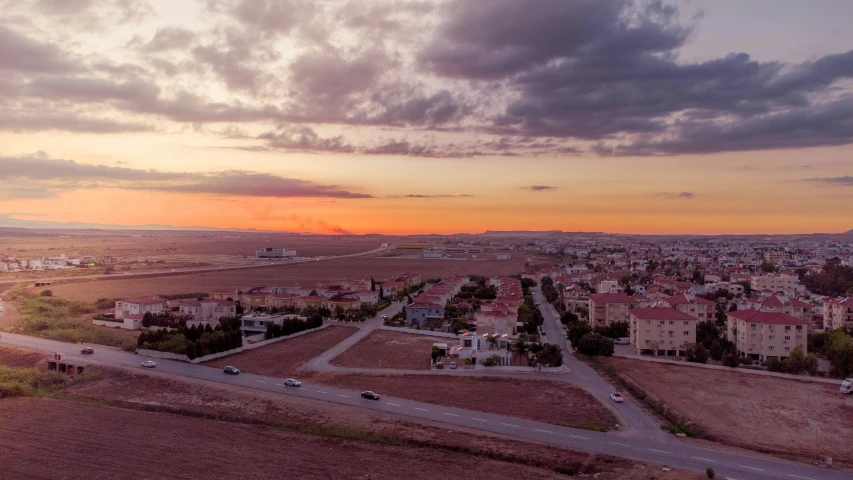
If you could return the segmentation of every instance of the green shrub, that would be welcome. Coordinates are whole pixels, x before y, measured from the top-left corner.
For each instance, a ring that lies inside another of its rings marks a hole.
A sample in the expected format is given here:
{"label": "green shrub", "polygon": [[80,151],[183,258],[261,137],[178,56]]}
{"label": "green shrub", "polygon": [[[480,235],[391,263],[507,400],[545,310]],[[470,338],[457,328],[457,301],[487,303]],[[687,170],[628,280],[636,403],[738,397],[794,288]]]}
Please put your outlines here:
{"label": "green shrub", "polygon": [[707,468],[706,469],[706,473],[707,477],[711,479],[715,478],[715,473],[713,469],[709,467]]}

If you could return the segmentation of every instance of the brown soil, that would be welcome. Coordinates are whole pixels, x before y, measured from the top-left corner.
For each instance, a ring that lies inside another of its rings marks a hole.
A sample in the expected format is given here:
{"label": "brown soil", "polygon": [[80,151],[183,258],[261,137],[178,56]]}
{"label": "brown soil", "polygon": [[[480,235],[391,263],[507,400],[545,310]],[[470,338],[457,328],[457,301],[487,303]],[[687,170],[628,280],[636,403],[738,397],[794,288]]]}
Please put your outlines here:
{"label": "brown soil", "polygon": [[331,364],[344,367],[361,368],[381,368],[429,370],[433,343],[454,343],[452,338],[436,337],[378,329],[332,360]]}
{"label": "brown soil", "polygon": [[48,355],[44,352],[4,345],[0,347],[0,365],[4,365],[10,367],[22,368],[41,367],[45,367]]}
{"label": "brown soil", "polygon": [[347,338],[358,330],[356,327],[338,326],[330,326],[320,330],[290,339],[286,339],[266,346],[250,350],[207,362],[209,366],[220,367],[231,365],[247,372],[276,377],[283,377],[294,374],[298,367]]}
{"label": "brown soil", "polygon": [[661,402],[700,426],[712,439],[723,443],[808,461],[815,459],[819,455],[827,455],[846,463],[853,461],[853,444],[850,440],[849,426],[853,424],[853,398],[840,394],[837,385],[794,380],[734,372],[710,370],[617,358],[607,360],[622,377],[637,385],[650,394],[652,400]]}
{"label": "brown soil", "polygon": [[372,390],[378,393],[423,402],[517,417],[571,427],[612,430],[618,422],[613,413],[584,390],[561,382],[541,380],[527,380],[508,378],[461,376],[405,375],[318,374],[313,380],[335,386],[356,390]]}
{"label": "brown soil", "polygon": [[450,260],[401,259],[377,257],[356,257],[325,261],[239,270],[156,277],[123,279],[118,274],[107,280],[82,280],[75,283],[55,283],[50,287],[56,296],[87,301],[110,297],[122,298],[149,295],[195,292],[206,292],[216,289],[271,285],[284,282],[298,282],[304,286],[324,281],[368,279],[372,277],[379,279],[389,279],[407,272],[416,272],[423,278],[445,277],[454,274],[505,275],[520,273],[524,268],[525,259],[498,262],[479,260],[458,261]]}

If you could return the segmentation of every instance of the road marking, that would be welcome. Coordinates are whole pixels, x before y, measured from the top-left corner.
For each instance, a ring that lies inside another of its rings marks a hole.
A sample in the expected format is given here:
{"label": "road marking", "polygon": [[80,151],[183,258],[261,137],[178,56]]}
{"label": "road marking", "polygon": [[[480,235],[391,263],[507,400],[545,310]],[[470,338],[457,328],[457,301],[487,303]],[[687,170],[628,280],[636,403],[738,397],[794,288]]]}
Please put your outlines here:
{"label": "road marking", "polygon": [[519,426],[517,425],[505,423],[502,423],[502,425],[514,427],[518,428]]}
{"label": "road marking", "polygon": [[539,429],[535,429],[533,430],[545,433],[553,433],[553,432],[546,430]]}
{"label": "road marking", "polygon": [[415,407],[416,410],[425,411],[429,411],[426,409]]}
{"label": "road marking", "polygon": [[386,405],[394,406],[398,407],[401,405],[397,404],[391,403],[386,403]]}
{"label": "road marking", "polygon": [[284,386],[284,384],[276,384],[276,386]]}
{"label": "road marking", "polygon": [[699,457],[692,457],[692,458],[704,461],[713,462],[715,462],[715,460],[708,459]]}
{"label": "road marking", "polygon": [[266,383],[266,381],[258,380],[256,380],[260,383]]}
{"label": "road marking", "polygon": [[457,414],[447,413],[442,413],[445,415],[457,417],[458,416]]}
{"label": "road marking", "polygon": [[487,422],[487,420],[473,417],[470,419],[483,422]]}
{"label": "road marking", "polygon": [[624,444],[613,442],[608,442],[611,444],[627,447],[630,447],[630,445]]}
{"label": "road marking", "polygon": [[663,451],[649,448],[648,450],[657,452],[661,453],[665,453],[667,454],[671,453],[667,451]]}
{"label": "road marking", "polygon": [[803,479],[808,480],[813,480],[812,478],[808,477],[799,476],[791,474],[786,474],[790,477]]}
{"label": "road marking", "polygon": [[349,398],[349,395],[338,394],[338,396],[342,397]]}
{"label": "road marking", "polygon": [[584,437],[572,435],[568,435],[569,437],[581,439],[588,440],[590,439],[588,437]]}
{"label": "road marking", "polygon": [[314,391],[317,393],[325,394],[328,392],[324,391]]}
{"label": "road marking", "polygon": [[749,469],[759,471],[764,471],[763,469],[752,467],[747,466],[739,465],[740,467]]}

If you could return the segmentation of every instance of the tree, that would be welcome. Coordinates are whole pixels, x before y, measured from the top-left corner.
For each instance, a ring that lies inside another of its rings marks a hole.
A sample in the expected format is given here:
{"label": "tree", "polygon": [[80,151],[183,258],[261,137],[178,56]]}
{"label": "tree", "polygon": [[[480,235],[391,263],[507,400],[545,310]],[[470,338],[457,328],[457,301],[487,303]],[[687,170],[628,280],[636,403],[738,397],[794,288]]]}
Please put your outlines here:
{"label": "tree", "polygon": [[48,289],[41,291],[40,294],[41,297],[52,297],[53,295],[52,290]]}
{"label": "tree", "polygon": [[370,290],[375,292],[376,290],[376,283],[373,277],[371,277],[370,284]]}
{"label": "tree", "polygon": [[432,362],[435,363],[437,359],[440,355],[440,350],[437,346],[433,346],[431,354]]}
{"label": "tree", "polygon": [[602,356],[612,356],[614,349],[614,342],[612,338],[609,338],[596,333],[587,333],[581,337],[577,345],[577,349],[580,353],[591,356],[601,355]]}
{"label": "tree", "polygon": [[498,366],[500,364],[501,358],[500,356],[495,354],[485,359],[481,362],[482,365],[488,367]]}
{"label": "tree", "polygon": [[772,263],[767,261],[763,261],[760,266],[760,268],[761,272],[766,273],[773,273],[777,271],[776,266]]}
{"label": "tree", "polygon": [[153,314],[149,311],[150,312],[146,312],[143,316],[142,322],[142,326],[147,328],[153,325]]}
{"label": "tree", "polygon": [[716,339],[712,341],[711,346],[709,350],[710,357],[716,361],[721,361],[722,358],[725,352],[725,350],[720,339]]}
{"label": "tree", "polygon": [[806,358],[805,354],[800,346],[796,346],[785,361],[785,369],[790,373],[799,375],[806,371],[807,366],[806,363]]}
{"label": "tree", "polygon": [[706,474],[707,478],[712,479],[716,478],[715,477],[715,472],[712,468],[708,467],[707,469],[706,467]]}
{"label": "tree", "polygon": [[726,351],[722,357],[722,361],[723,365],[729,367],[734,368],[738,367],[740,363],[738,357],[736,353],[731,351]]}
{"label": "tree", "polygon": [[769,372],[777,372],[784,373],[786,370],[786,364],[775,357],[768,359],[765,363],[766,366]]}
{"label": "tree", "polygon": [[688,362],[699,363],[706,363],[709,357],[709,353],[707,349],[700,343],[696,343],[694,344],[689,344],[685,346],[685,350]]}
{"label": "tree", "polygon": [[545,343],[536,353],[535,356],[537,363],[543,366],[558,367],[562,365],[562,352],[559,346],[554,344]]}
{"label": "tree", "polygon": [[527,334],[523,333],[519,335],[517,340],[513,343],[513,347],[518,354],[519,355],[524,355],[528,349],[527,338],[528,340]]}
{"label": "tree", "polygon": [[560,320],[563,324],[568,325],[579,321],[579,317],[575,314],[571,312],[566,312],[561,315],[561,316]]}
{"label": "tree", "polygon": [[497,334],[492,334],[494,335],[490,335],[487,337],[487,341],[489,345],[489,350],[497,348],[498,340],[499,338]]}
{"label": "tree", "polygon": [[384,293],[384,289],[382,285],[380,283],[379,298],[384,300],[385,297]]}
{"label": "tree", "polygon": [[576,322],[569,325],[567,329],[567,338],[570,342],[573,347],[577,348],[578,343],[583,336],[589,333],[592,333],[592,328],[585,322]]}

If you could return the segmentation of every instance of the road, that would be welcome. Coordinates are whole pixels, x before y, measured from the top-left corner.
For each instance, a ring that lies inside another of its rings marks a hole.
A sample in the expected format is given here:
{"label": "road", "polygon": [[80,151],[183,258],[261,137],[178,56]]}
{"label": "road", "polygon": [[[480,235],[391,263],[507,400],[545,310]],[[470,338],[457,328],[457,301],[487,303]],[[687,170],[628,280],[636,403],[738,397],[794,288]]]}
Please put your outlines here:
{"label": "road", "polygon": [[78,281],[99,280],[120,280],[136,278],[146,278],[162,276],[173,276],[209,272],[218,272],[257,268],[266,268],[346,258],[373,255],[387,250],[391,247],[380,247],[372,250],[350,254],[334,256],[317,257],[303,260],[267,262],[260,262],[249,264],[225,266],[197,267],[174,269],[146,271],[142,272],[105,274],[74,276],[65,276],[46,278],[29,278],[0,280],[0,285],[6,284],[8,285],[35,282],[54,282],[73,283]]}
{"label": "road", "polygon": [[[220,369],[199,365],[158,359],[156,369],[158,373],[239,386],[352,406],[484,431],[596,453],[606,454],[696,471],[711,467],[722,477],[737,480],[751,479],[768,480],[772,479],[819,480],[853,479],[853,474],[768,458],[725,452],[681,442],[668,436],[643,439],[569,428],[522,419],[383,396],[380,401],[362,399],[358,392],[307,382],[300,388],[283,387],[282,379],[245,373],[236,376],[224,375]],[[0,338],[2,343],[62,354],[64,359],[83,363],[142,370],[140,364],[143,359],[137,355],[106,347],[99,347],[92,356],[79,353],[80,346],[51,340],[5,333]]]}
{"label": "road", "polygon": [[[530,290],[539,306],[544,319],[543,326],[549,343],[557,343],[562,350],[564,363],[571,369],[570,377],[567,381],[583,388],[605,405],[612,404],[609,395],[615,392],[614,388],[597,374],[591,367],[575,358],[568,346],[566,338],[558,324],[559,320],[542,294],[541,289],[538,285]],[[622,420],[623,424],[635,438],[660,439],[670,436],[662,431],[657,423],[634,404],[626,402],[615,413]]]}

